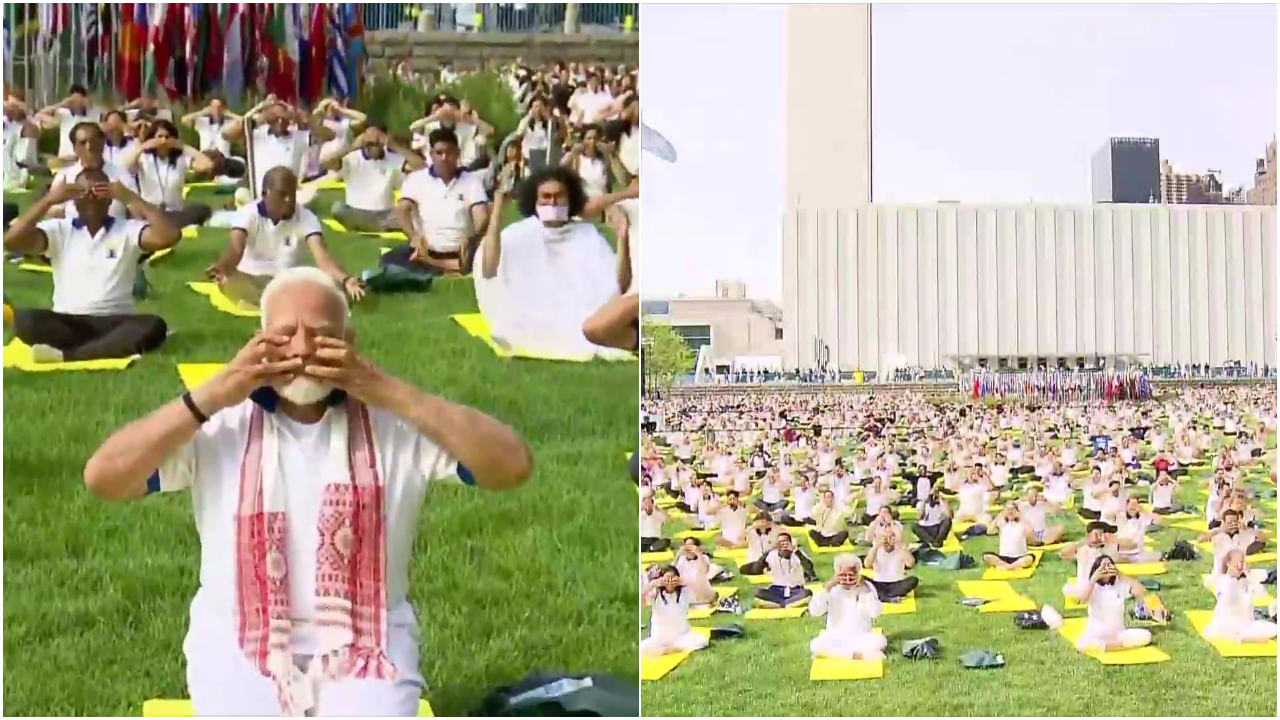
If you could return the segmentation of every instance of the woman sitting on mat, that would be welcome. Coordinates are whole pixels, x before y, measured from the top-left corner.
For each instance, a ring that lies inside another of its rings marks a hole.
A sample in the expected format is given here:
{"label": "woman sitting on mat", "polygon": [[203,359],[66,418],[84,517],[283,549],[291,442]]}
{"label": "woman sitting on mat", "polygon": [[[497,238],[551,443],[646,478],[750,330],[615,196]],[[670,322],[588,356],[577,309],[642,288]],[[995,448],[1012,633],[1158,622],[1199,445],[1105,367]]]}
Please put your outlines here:
{"label": "woman sitting on mat", "polygon": [[816,491],[813,486],[813,479],[805,473],[801,477],[799,486],[791,490],[791,496],[794,507],[791,512],[783,517],[782,524],[793,527],[800,527],[812,521],[818,500]]}
{"label": "woman sitting on mat", "polygon": [[757,513],[753,518],[751,528],[746,531],[746,560],[739,565],[739,573],[745,575],[762,575],[767,567],[763,559],[776,547],[779,532],[768,515],[763,513]]}
{"label": "woman sitting on mat", "polygon": [[1115,535],[1117,528],[1107,523],[1094,520],[1086,526],[1087,534],[1085,540],[1072,543],[1061,550],[1059,555],[1065,560],[1075,559],[1077,564],[1076,580],[1067,583],[1063,588],[1064,595],[1079,600],[1091,574],[1093,565],[1097,558],[1104,555],[1114,558],[1119,554],[1119,542]]}
{"label": "woman sitting on mat", "polygon": [[1179,509],[1173,502],[1179,488],[1179,484],[1168,471],[1158,472],[1155,483],[1151,486],[1151,504],[1153,508],[1153,512],[1159,515],[1168,515],[1176,513]]}
{"label": "woman sitting on mat", "polygon": [[897,535],[885,533],[881,536],[879,544],[872,546],[866,557],[865,566],[876,574],[876,580],[867,579],[876,589],[881,600],[895,602],[911,593],[918,585],[919,579],[905,572],[915,566],[915,558],[900,541]]}
{"label": "woman sitting on mat", "polygon": [[1229,508],[1222,515],[1222,524],[1199,537],[1200,542],[1210,542],[1213,547],[1215,574],[1219,573],[1222,562],[1230,550],[1237,549],[1248,555],[1259,553],[1265,548],[1268,537],[1263,531],[1247,527],[1243,524],[1240,511]]}
{"label": "woman sitting on mat", "polygon": [[642,552],[660,552],[670,549],[671,543],[668,538],[663,537],[663,526],[667,519],[666,512],[656,508],[652,496],[642,498],[639,522],[641,538],[640,542]]}
{"label": "woman sitting on mat", "polygon": [[1083,486],[1083,492],[1082,505],[1078,512],[1081,518],[1087,520],[1097,520],[1101,518],[1102,502],[1108,491],[1108,485],[1104,475],[1102,465],[1096,463],[1091,467],[1090,474]]}
{"label": "woman sitting on mat", "polygon": [[1145,535],[1150,526],[1159,524],[1158,516],[1144,511],[1137,496],[1129,496],[1123,513],[1117,523],[1118,530],[1117,535],[1122,544],[1118,557],[1121,562],[1132,563],[1146,563],[1159,561],[1161,556],[1159,552],[1145,550]]}
{"label": "woman sitting on mat", "polygon": [[1248,571],[1244,553],[1237,549],[1232,549],[1224,556],[1221,571],[1212,582],[1211,588],[1217,598],[1211,621],[1204,631],[1206,638],[1245,643],[1254,642],[1265,642],[1277,636],[1277,623],[1254,619],[1255,600],[1267,594],[1265,589]]}
{"label": "woman sitting on mat", "polygon": [[1017,505],[1023,522],[1030,528],[1032,535],[1029,541],[1030,546],[1051,545],[1060,542],[1065,536],[1065,526],[1061,524],[1047,526],[1047,515],[1062,511],[1061,505],[1040,496],[1039,488],[1033,485],[1028,488],[1025,499]]}
{"label": "woman sitting on mat", "polygon": [[671,653],[687,652],[705,648],[708,644],[708,637],[700,633],[694,632],[689,623],[688,616],[692,603],[692,593],[685,587],[676,568],[668,565],[662,568],[658,579],[654,580],[643,598],[646,605],[652,606],[650,621],[650,637],[640,642],[640,654],[645,657],[656,657]]}
{"label": "woman sitting on mat", "polygon": [[875,517],[868,525],[863,537],[863,543],[870,545],[877,545],[882,534],[889,533],[895,534],[900,539],[902,538],[903,526],[893,515],[892,509],[887,505],[881,507]]}
{"label": "woman sitting on mat", "polygon": [[994,490],[978,468],[972,468],[968,474],[964,484],[957,493],[959,502],[957,511],[954,516],[956,522],[968,520],[989,527],[993,520],[987,510],[987,506],[990,496],[994,496]]}
{"label": "woman sitting on mat", "polygon": [[815,527],[809,531],[809,536],[816,545],[827,547],[836,547],[844,544],[849,538],[847,527],[850,511],[843,510],[836,506],[833,492],[829,490],[823,490],[819,505],[814,514],[814,521]]}
{"label": "woman sitting on mat", "polygon": [[889,481],[882,477],[877,477],[868,489],[863,492],[863,497],[865,508],[860,520],[860,524],[869,525],[879,513],[881,509],[889,506],[899,498],[899,493],[889,487]]}
{"label": "woman sitting on mat", "polygon": [[1146,592],[1139,581],[1119,573],[1111,556],[1102,553],[1094,560],[1087,580],[1080,589],[1079,602],[1088,606],[1088,617],[1084,631],[1075,645],[1080,652],[1120,650],[1142,647],[1150,644],[1152,640],[1151,631],[1140,628],[1126,629],[1125,624],[1125,599],[1130,596],[1140,601]]}
{"label": "woman sitting on mat", "polygon": [[987,566],[1002,570],[1017,570],[1029,567],[1034,563],[1035,558],[1028,550],[1028,541],[1033,537],[1033,530],[1022,520],[1017,504],[1009,501],[994,521],[995,528],[999,534],[998,553],[987,552],[983,554],[983,561]]}
{"label": "woman sitting on mat", "polygon": [[882,606],[876,591],[862,576],[861,561],[854,554],[840,554],[834,560],[835,574],[814,597],[810,607],[810,614],[816,617],[827,616],[826,628],[810,644],[812,657],[826,657],[839,659],[883,660],[886,638],[873,630],[873,622],[881,613]]}
{"label": "woman sitting on mat", "polygon": [[1076,490],[1068,473],[1061,463],[1056,463],[1054,469],[1050,474],[1044,485],[1044,499],[1058,506],[1065,506]]}
{"label": "woman sitting on mat", "polygon": [[726,548],[742,548],[746,546],[746,528],[748,520],[748,512],[746,507],[741,504],[737,491],[730,490],[727,495],[726,503],[719,508],[717,518],[721,531],[716,543],[717,547]]}
{"label": "woman sitting on mat", "polygon": [[717,596],[711,584],[711,580],[717,577],[723,572],[723,568],[710,562],[709,558],[703,550],[699,539],[687,536],[682,542],[675,564],[685,589],[691,594],[690,604],[708,604],[714,602]]}
{"label": "woman sitting on mat", "polygon": [[919,541],[927,547],[940,547],[946,540],[950,533],[952,524],[950,507],[942,498],[936,487],[924,500],[918,510],[918,522],[913,525],[913,531]]}
{"label": "woman sitting on mat", "polygon": [[786,607],[806,601],[813,595],[804,585],[805,572],[800,558],[794,548],[791,534],[782,531],[777,537],[777,547],[765,556],[765,563],[771,574],[771,585],[756,591],[756,604],[761,607],[770,608]]}
{"label": "woman sitting on mat", "polygon": [[756,498],[755,505],[765,512],[777,512],[785,509],[788,503],[784,495],[786,488],[777,469],[766,470],[760,487],[761,491],[760,497]]}
{"label": "woman sitting on mat", "polygon": [[1113,476],[1107,485],[1106,493],[1101,498],[1100,519],[1109,523],[1118,525],[1125,512],[1128,496],[1124,489],[1124,482],[1118,477]]}

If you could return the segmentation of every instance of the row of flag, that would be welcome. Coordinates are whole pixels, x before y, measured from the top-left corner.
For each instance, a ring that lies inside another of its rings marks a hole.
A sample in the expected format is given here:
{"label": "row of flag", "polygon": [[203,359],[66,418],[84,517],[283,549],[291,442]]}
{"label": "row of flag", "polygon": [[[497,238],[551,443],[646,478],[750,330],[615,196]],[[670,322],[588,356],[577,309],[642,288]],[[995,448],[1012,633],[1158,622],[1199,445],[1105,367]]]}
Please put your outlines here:
{"label": "row of flag", "polygon": [[1081,373],[1057,369],[1007,373],[975,372],[962,379],[962,386],[970,389],[972,399],[991,398],[1015,398],[1055,402],[1111,402],[1119,400],[1149,400],[1153,395],[1150,375],[1144,370]]}
{"label": "row of flag", "polygon": [[[104,89],[111,84],[129,100],[145,93],[196,100],[217,93],[236,106],[246,92],[271,93],[294,104],[313,104],[329,93],[345,99],[357,93],[364,45],[363,30],[356,3],[269,4],[249,3],[39,3],[37,17],[35,51],[45,56],[59,52],[68,36],[72,57],[83,57],[83,64],[71,63],[76,76],[92,89]],[[14,26],[12,16],[6,17],[6,44],[11,46]]]}

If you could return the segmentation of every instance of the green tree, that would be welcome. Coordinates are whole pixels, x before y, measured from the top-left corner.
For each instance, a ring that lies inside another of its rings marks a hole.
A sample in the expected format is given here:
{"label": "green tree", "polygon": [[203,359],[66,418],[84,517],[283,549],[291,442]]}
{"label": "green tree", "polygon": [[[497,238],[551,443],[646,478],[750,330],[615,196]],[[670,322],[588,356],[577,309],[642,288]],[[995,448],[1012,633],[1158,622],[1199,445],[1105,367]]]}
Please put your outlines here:
{"label": "green tree", "polygon": [[694,369],[695,356],[693,351],[685,342],[669,325],[645,322],[642,327],[642,358],[645,365],[645,371],[653,385],[663,393],[669,391],[676,378]]}

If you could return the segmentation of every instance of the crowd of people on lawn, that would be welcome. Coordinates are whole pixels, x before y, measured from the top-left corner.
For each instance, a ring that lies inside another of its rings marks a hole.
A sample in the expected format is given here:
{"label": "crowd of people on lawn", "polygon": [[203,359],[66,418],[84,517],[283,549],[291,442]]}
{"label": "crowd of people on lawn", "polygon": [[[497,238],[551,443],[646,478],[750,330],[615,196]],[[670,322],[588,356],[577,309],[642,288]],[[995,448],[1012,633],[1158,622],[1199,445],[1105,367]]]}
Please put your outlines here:
{"label": "crowd of people on lawn", "polygon": [[[897,393],[746,392],[645,399],[642,412],[651,419],[642,441],[640,513],[643,603],[653,608],[644,654],[653,656],[705,647],[708,637],[690,627],[689,610],[741,613],[737,598],[717,595],[716,586],[734,580],[728,560],[736,560],[736,574],[769,578],[752,593],[753,608],[807,607],[810,614],[827,618],[826,627],[811,643],[814,657],[881,660],[886,640],[872,626],[886,604],[902,602],[920,585],[912,569],[923,557],[961,553],[964,542],[991,535],[996,547],[981,554],[981,565],[1004,572],[1031,569],[1048,551],[1075,565],[1063,596],[1086,609],[1088,619],[1076,647],[1084,653],[1150,645],[1151,631],[1126,623],[1125,598],[1134,598],[1140,616],[1166,620],[1168,610],[1123,569],[1163,559],[1147,537],[1155,526],[1191,521],[1212,562],[1205,584],[1217,598],[1206,636],[1241,642],[1264,642],[1276,637],[1275,602],[1257,619],[1253,608],[1276,573],[1247,565],[1272,540],[1262,521],[1275,516],[1275,454],[1266,444],[1277,428],[1275,387],[1181,389],[1170,397],[1147,402],[1027,404],[991,404]],[[814,558],[834,553],[830,578],[820,583]],[[1048,627],[1059,628],[1064,618],[1051,602],[1040,611]]]}
{"label": "crowd of people on lawn", "polygon": [[[113,432],[87,460],[83,481],[100,498],[124,502],[160,492],[189,490],[201,545],[199,579],[184,645],[188,689],[196,715],[417,716],[425,682],[420,671],[420,631],[409,598],[409,568],[426,487],[445,480],[497,491],[519,487],[533,472],[533,453],[515,430],[481,411],[444,400],[382,370],[358,350],[351,307],[370,289],[330,254],[321,214],[357,230],[400,229],[407,241],[384,261],[435,274],[474,275],[477,297],[496,341],[563,356],[636,349],[638,305],[631,270],[638,216],[639,110],[634,91],[601,85],[602,67],[576,64],[555,75],[516,64],[505,71],[515,91],[542,82],[528,98],[529,113],[488,168],[478,165],[489,127],[460,99],[441,94],[401,138],[334,100],[307,112],[270,97],[238,117],[216,100],[176,121],[196,128],[199,146],[185,146],[168,111],[147,98],[105,113],[91,105],[84,87],[56,105],[29,113],[18,92],[5,92],[4,169],[40,174],[31,149],[40,128],[58,127],[60,145],[49,184],[20,214],[6,210],[5,250],[52,266],[52,309],[19,308],[13,330],[39,364],[121,357],[155,350],[169,334],[165,319],[135,311],[134,280],[146,258],[179,246],[185,226],[229,226],[227,246],[206,272],[224,294],[259,311],[261,327],[213,378]],[[202,175],[230,185],[242,182],[239,207],[223,211],[187,201],[186,182]],[[330,209],[307,208],[325,167],[342,183],[345,198]],[[590,221],[607,215],[617,232],[617,252]],[[524,219],[502,228],[502,207],[513,197]],[[548,163],[550,146],[566,148],[563,159]],[[315,265],[302,264],[305,245]],[[246,138],[248,154],[234,154]]]}
{"label": "crowd of people on lawn", "polygon": [[[326,245],[327,228],[403,238],[377,264],[418,276],[473,275],[478,303],[495,343],[528,354],[576,359],[631,353],[638,345],[637,255],[640,142],[637,71],[580,62],[531,69],[519,60],[501,70],[523,115],[516,130],[501,138],[464,98],[438,93],[420,119],[403,128],[389,128],[332,97],[304,110],[269,96],[239,116],[217,98],[180,117],[147,96],[116,109],[100,108],[81,85],[49,108],[29,109],[18,89],[5,90],[3,164],[7,189],[40,184],[39,197],[20,213],[16,204],[5,203],[7,259],[50,265],[54,282],[52,309],[15,308],[13,330],[37,363],[117,358],[153,351],[169,333],[161,316],[135,314],[134,299],[147,296],[141,264],[179,245],[185,228],[216,227],[231,229],[225,252],[204,273],[236,307],[253,310],[270,278],[303,262],[306,248],[315,264],[354,302],[370,290],[369,275],[341,266]],[[189,200],[190,182],[199,180],[235,189],[227,209]],[[37,138],[45,130],[58,132],[58,150],[46,159],[37,157]],[[343,198],[327,207],[317,207],[317,190],[341,187]],[[503,211],[510,200],[525,220],[504,226]],[[612,247],[595,222],[608,222],[618,242]],[[184,144],[177,126],[192,127],[198,143]]]}

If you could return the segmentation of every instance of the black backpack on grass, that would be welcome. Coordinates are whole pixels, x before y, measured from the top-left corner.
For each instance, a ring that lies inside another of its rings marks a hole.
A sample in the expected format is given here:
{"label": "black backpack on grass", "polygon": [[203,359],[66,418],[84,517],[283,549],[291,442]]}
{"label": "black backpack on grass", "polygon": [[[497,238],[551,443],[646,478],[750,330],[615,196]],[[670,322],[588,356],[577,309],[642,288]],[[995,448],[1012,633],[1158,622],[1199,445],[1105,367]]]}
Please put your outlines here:
{"label": "black backpack on grass", "polygon": [[562,675],[534,673],[512,685],[501,687],[489,694],[471,716],[505,717],[520,716],[592,716],[637,717],[640,711],[635,682],[626,682],[609,675]]}

